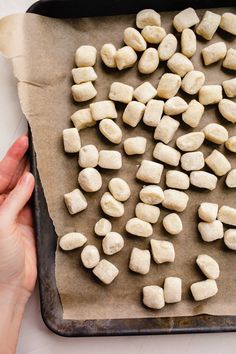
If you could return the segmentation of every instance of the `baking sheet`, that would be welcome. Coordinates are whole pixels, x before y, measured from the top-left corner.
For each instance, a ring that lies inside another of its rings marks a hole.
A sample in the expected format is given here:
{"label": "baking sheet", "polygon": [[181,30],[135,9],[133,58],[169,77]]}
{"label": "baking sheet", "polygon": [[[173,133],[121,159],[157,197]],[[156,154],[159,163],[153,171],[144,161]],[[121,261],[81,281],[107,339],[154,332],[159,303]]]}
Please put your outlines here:
{"label": "baking sheet", "polygon": [[[122,44],[122,34],[125,27],[134,25],[135,16],[117,16],[101,18],[88,18],[69,20],[57,20],[28,14],[11,16],[0,21],[0,49],[13,60],[15,74],[19,80],[19,94],[22,108],[31,125],[39,170],[50,213],[59,236],[75,229],[85,233],[90,243],[96,245],[101,251],[101,238],[97,238],[93,232],[93,225],[101,215],[99,204],[100,197],[107,188],[107,181],[114,176],[123,176],[131,186],[132,196],[125,204],[125,215],[121,219],[113,221],[113,230],[123,233],[125,240],[125,247],[121,253],[107,258],[117,265],[120,271],[119,277],[108,287],[101,284],[94,278],[90,271],[85,270],[80,264],[80,251],[64,253],[59,250],[56,255],[57,283],[63,306],[65,319],[90,319],[135,318],[169,316],[188,316],[203,313],[218,315],[234,315],[236,311],[236,276],[232,270],[236,261],[234,252],[226,249],[221,240],[208,244],[203,242],[197,232],[196,225],[196,210],[201,201],[212,201],[234,206],[235,192],[224,187],[224,177],[219,180],[217,190],[213,192],[189,190],[190,199],[187,210],[182,215],[184,230],[180,235],[172,238],[165,233],[161,226],[161,220],[167,212],[163,210],[158,223],[154,227],[153,239],[172,239],[176,252],[176,261],[172,264],[157,265],[152,262],[150,274],[144,276],[132,273],[128,270],[129,254],[133,247],[148,248],[149,240],[139,239],[127,235],[124,231],[125,222],[134,215],[134,206],[138,200],[138,192],[143,185],[135,180],[135,173],[143,157],[123,157],[123,167],[121,171],[102,171],[103,187],[98,193],[87,195],[89,206],[87,210],[75,216],[69,216],[63,202],[63,194],[77,187],[78,164],[76,156],[66,156],[63,152],[61,134],[63,129],[71,126],[70,115],[79,108],[87,107],[89,103],[77,104],[73,102],[70,95],[71,77],[70,72],[74,65],[74,52],[80,44],[93,44],[99,49],[105,42],[112,42],[119,48]],[[161,311],[153,311],[141,306],[141,290],[144,285],[153,284],[162,285],[165,276],[181,276],[184,286],[182,303],[167,306]],[[190,283],[204,278],[195,265],[195,257],[201,253],[206,253],[214,257],[220,264],[221,276],[218,282],[219,292],[216,297],[200,303],[193,302],[189,290]],[[95,84],[99,95],[92,101],[106,100],[111,82],[118,81],[137,86],[144,81],[150,81],[155,87],[165,68],[163,63],[153,75],[144,76],[137,73],[137,67],[120,73],[103,67],[99,59],[95,67],[98,74],[98,79]],[[206,84],[220,83],[227,78],[233,77],[232,73],[220,70],[220,64],[214,64],[208,69],[203,68],[199,51],[208,43],[202,40],[198,45],[198,52],[193,59],[195,69],[203,70],[207,75]],[[141,135],[148,138],[148,148],[144,158],[151,158],[154,143],[152,139],[153,130],[141,124],[136,128],[129,128],[122,125],[123,137]],[[81,132],[82,144],[93,143],[101,148],[116,149],[117,147],[105,142],[95,127]],[[228,127],[230,135],[235,134],[235,127],[221,119],[215,106],[207,109],[198,130],[211,121],[219,121]],[[211,43],[224,39],[228,42],[228,47],[235,46],[235,38],[219,31]],[[171,20],[175,12],[162,14],[163,25],[167,31],[171,29]],[[182,124],[176,137],[193,129]],[[201,150],[207,155],[214,147],[206,143]],[[235,168],[234,155],[227,152],[227,156]],[[231,9],[215,9],[215,12],[235,11]],[[124,106],[117,105],[119,112],[119,121]],[[122,151],[122,144],[117,150]],[[198,11],[200,15],[204,12]]]}

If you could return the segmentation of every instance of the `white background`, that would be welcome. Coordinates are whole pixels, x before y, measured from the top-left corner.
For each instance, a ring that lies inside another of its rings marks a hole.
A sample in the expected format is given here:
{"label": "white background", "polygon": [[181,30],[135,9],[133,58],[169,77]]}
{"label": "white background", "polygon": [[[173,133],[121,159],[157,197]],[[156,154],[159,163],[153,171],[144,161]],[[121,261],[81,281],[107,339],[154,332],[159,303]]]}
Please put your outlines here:
{"label": "white background", "polygon": [[[59,354],[118,354],[157,354],[196,354],[202,353],[207,354],[235,354],[236,350],[236,333],[204,334],[200,334],[153,336],[116,337],[98,338],[64,338],[57,336],[48,330],[42,321],[40,312],[38,291],[36,289],[26,308],[18,345],[17,354],[52,354],[53,352]],[[0,55],[0,158],[2,158],[11,143],[20,135],[25,131],[27,126],[19,105],[16,87],[16,82],[13,77],[10,63]],[[34,1],[30,0],[0,0],[0,17],[18,12],[25,12]]]}

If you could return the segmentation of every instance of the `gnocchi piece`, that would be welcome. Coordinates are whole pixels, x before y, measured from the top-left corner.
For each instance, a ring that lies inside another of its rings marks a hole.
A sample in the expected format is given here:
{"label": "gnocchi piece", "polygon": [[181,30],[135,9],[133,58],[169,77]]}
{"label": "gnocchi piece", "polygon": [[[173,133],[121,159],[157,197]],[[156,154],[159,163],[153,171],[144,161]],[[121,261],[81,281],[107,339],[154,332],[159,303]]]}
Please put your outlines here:
{"label": "gnocchi piece", "polygon": [[223,99],[222,90],[222,86],[220,85],[205,85],[201,87],[199,91],[199,102],[204,105],[209,105],[213,104],[218,103]]}
{"label": "gnocchi piece", "polygon": [[167,64],[168,68],[174,73],[180,76],[180,77],[184,77],[186,74],[194,69],[192,62],[184,55],[180,53],[176,53],[168,60]]}
{"label": "gnocchi piece", "polygon": [[155,48],[151,48],[151,47],[144,51],[139,61],[138,65],[138,69],[140,73],[145,74],[150,74],[154,72],[157,68],[159,64],[159,59],[158,52]]}
{"label": "gnocchi piece", "polygon": [[153,231],[152,225],[151,224],[136,217],[128,220],[126,224],[126,231],[131,234],[139,237],[143,237],[146,238],[152,235]]}
{"label": "gnocchi piece", "polygon": [[67,251],[74,250],[74,249],[82,247],[87,241],[87,238],[82,234],[78,232],[70,232],[61,237],[59,244],[62,250]]}
{"label": "gnocchi piece", "polygon": [[221,114],[225,119],[232,123],[236,123],[236,103],[228,99],[222,99],[219,103],[218,107]]}
{"label": "gnocchi piece", "polygon": [[124,246],[124,240],[122,236],[119,233],[115,232],[108,232],[104,238],[103,237],[102,244],[103,252],[107,255],[112,255],[119,252]]}
{"label": "gnocchi piece", "polygon": [[148,25],[144,27],[141,32],[142,35],[146,41],[147,42],[153,44],[158,44],[163,40],[166,35],[166,32],[164,28],[159,26]]}
{"label": "gnocchi piece", "polygon": [[225,206],[220,207],[218,214],[218,220],[219,220],[224,223],[229,225],[236,226],[236,209],[228,206],[223,205]]}
{"label": "gnocchi piece", "polygon": [[178,75],[170,73],[165,73],[161,78],[158,85],[157,89],[157,93],[158,97],[166,99],[168,99],[175,96],[177,93],[181,85],[181,77]]}
{"label": "gnocchi piece", "polygon": [[211,257],[205,254],[202,254],[197,257],[196,262],[199,267],[203,273],[208,279],[212,279],[217,280],[215,279],[219,278],[220,272],[219,266],[217,262]]}
{"label": "gnocchi piece", "polygon": [[168,233],[172,235],[176,235],[180,233],[183,229],[182,221],[181,220],[177,213],[172,213],[167,215],[163,218],[163,226]]}
{"label": "gnocchi piece", "polygon": [[113,82],[111,85],[109,95],[109,99],[127,104],[132,101],[133,95],[133,91],[134,91],[133,87],[119,82]]}
{"label": "gnocchi piece", "polygon": [[193,128],[194,128],[198,126],[204,113],[204,106],[197,101],[197,100],[194,99],[190,101],[188,107],[186,111],[182,113],[182,120],[188,125]]}
{"label": "gnocchi piece", "polygon": [[90,108],[93,119],[96,121],[102,120],[106,118],[116,119],[118,115],[117,114],[116,108],[114,102],[109,100],[104,100],[106,101],[100,101],[90,104]]}
{"label": "gnocchi piece", "polygon": [[85,129],[85,128],[94,126],[96,123],[96,122],[93,118],[91,112],[89,108],[84,108],[86,109],[81,109],[75,112],[71,117],[71,119],[76,129],[79,130]]}
{"label": "gnocchi piece", "polygon": [[203,130],[206,139],[216,144],[220,144],[225,143],[228,139],[228,131],[222,125],[215,123],[211,123],[207,125],[203,128]]}
{"label": "gnocchi piece", "polygon": [[112,68],[116,68],[116,58],[115,60],[117,49],[116,51],[116,47],[114,45],[110,43],[107,43],[102,46],[100,54],[103,62],[107,67]]}
{"label": "gnocchi piece", "polygon": [[132,67],[136,62],[138,58],[136,53],[133,48],[132,48],[129,46],[124,46],[116,51],[115,58],[117,68],[120,70],[126,69]]}
{"label": "gnocchi piece", "polygon": [[142,220],[152,224],[152,223],[156,223],[158,221],[160,214],[160,210],[158,207],[151,205],[149,205],[141,202],[136,205],[135,212],[136,217]]}
{"label": "gnocchi piece", "polygon": [[174,170],[168,170],[166,174],[166,185],[170,188],[176,189],[187,190],[189,187],[190,183],[188,175],[180,171]]}
{"label": "gnocchi piece", "polygon": [[114,217],[121,217],[124,213],[124,206],[121,202],[116,200],[109,192],[105,192],[102,197],[100,203],[102,209],[105,214]]}
{"label": "gnocchi piece", "polygon": [[236,35],[236,15],[232,13],[224,13],[221,17],[220,28],[227,32],[232,33],[230,34]]}
{"label": "gnocchi piece", "polygon": [[164,293],[162,288],[156,285],[148,285],[150,286],[145,286],[143,289],[143,304],[149,308],[156,310],[163,308],[165,306]]}
{"label": "gnocchi piece", "polygon": [[145,40],[138,30],[134,29],[136,28],[129,27],[125,29],[124,34],[124,43],[132,48],[136,51],[144,51],[147,47],[146,41]]}
{"label": "gnocchi piece", "polygon": [[108,261],[104,259],[102,259],[93,270],[94,275],[101,281],[105,284],[107,285],[111,284],[118,275],[119,274],[119,270],[118,269],[115,265]]}
{"label": "gnocchi piece", "polygon": [[73,79],[76,84],[78,84],[90,81],[94,81],[97,79],[97,75],[93,67],[83,67],[79,68],[76,68],[72,69],[72,73]]}
{"label": "gnocchi piece", "polygon": [[144,82],[144,83],[137,87],[134,91],[134,93],[133,93],[136,100],[144,104],[146,104],[146,103],[157,95],[157,90],[148,82]]}
{"label": "gnocchi piece", "polygon": [[158,264],[164,263],[167,262],[174,262],[175,258],[175,252],[174,247],[172,243],[168,241],[158,240],[151,239],[150,241],[151,247],[152,256],[154,261]]}
{"label": "gnocchi piece", "polygon": [[193,95],[197,94],[205,82],[205,76],[202,72],[195,70],[188,72],[184,78],[183,78],[181,87],[183,91],[191,95]]}
{"label": "gnocchi piece", "polygon": [[192,171],[190,174],[190,183],[195,187],[207,189],[211,191],[215,189],[218,181],[216,176],[210,173],[203,171]]}
{"label": "gnocchi piece", "polygon": [[87,202],[82,192],[78,189],[74,189],[72,192],[64,194],[64,200],[70,214],[73,215],[87,208]]}
{"label": "gnocchi piece", "polygon": [[147,104],[144,112],[143,121],[146,125],[153,127],[156,127],[160,121],[161,117],[162,117],[164,105],[164,101],[161,100],[151,99]]}
{"label": "gnocchi piece", "polygon": [[102,168],[109,169],[114,169],[116,170],[121,168],[122,166],[122,157],[120,153],[121,152],[110,150],[101,150],[99,153],[98,165]]}
{"label": "gnocchi piece", "polygon": [[197,45],[196,36],[193,30],[187,28],[185,29],[184,29],[181,35],[181,50],[182,54],[188,58],[190,58],[196,53]]}
{"label": "gnocchi piece", "polygon": [[213,150],[213,151],[205,160],[205,162],[212,171],[218,176],[222,176],[226,174],[230,171],[231,167],[231,165],[227,158],[220,152],[217,150]]}
{"label": "gnocchi piece", "polygon": [[181,156],[181,167],[186,171],[196,171],[200,170],[204,167],[205,163],[204,156],[202,152],[200,151],[195,151],[197,152],[192,152],[186,153]]}
{"label": "gnocchi piece", "polygon": [[121,202],[127,201],[129,198],[131,194],[130,188],[128,184],[124,179],[115,177],[110,180],[108,184],[108,188],[111,193],[115,199]]}
{"label": "gnocchi piece", "polygon": [[228,150],[232,152],[236,152],[236,136],[234,136],[230,137],[225,143],[225,146]]}
{"label": "gnocchi piece", "polygon": [[200,233],[203,240],[207,242],[211,242],[216,240],[219,239],[223,238],[224,233],[223,226],[222,222],[218,220],[215,220],[211,222],[200,222],[198,225],[198,229]]}
{"label": "gnocchi piece", "polygon": [[144,186],[141,190],[139,194],[140,200],[144,203],[152,205],[160,204],[164,199],[164,194],[162,188],[158,186],[154,185],[147,185],[149,186]]}
{"label": "gnocchi piece", "polygon": [[165,102],[164,109],[164,113],[167,115],[178,115],[186,111],[188,107],[188,105],[185,100],[180,97],[176,96],[171,98],[170,98]]}
{"label": "gnocchi piece", "polygon": [[136,178],[147,183],[156,184],[157,184],[160,182],[164,167],[163,165],[153,161],[146,160],[142,160],[141,164],[136,174]]}
{"label": "gnocchi piece", "polygon": [[181,156],[180,152],[173,148],[160,142],[161,143],[157,143],[155,147],[153,152],[153,156],[154,158],[163,162],[167,164],[175,167],[179,165],[180,158]]}
{"label": "gnocchi piece", "polygon": [[214,203],[204,202],[200,204],[198,211],[198,215],[200,219],[206,222],[212,223],[215,219],[216,220],[218,212],[218,204]]}
{"label": "gnocchi piece", "polygon": [[228,49],[227,53],[222,65],[226,68],[232,70],[236,70],[236,49],[231,48],[229,49]]}
{"label": "gnocchi piece", "polygon": [[177,48],[177,40],[175,36],[173,34],[169,33],[163,39],[159,45],[158,49],[159,59],[162,61],[166,61],[171,58],[174,53],[176,52]]}
{"label": "gnocchi piece", "polygon": [[226,46],[224,42],[219,42],[215,43],[206,47],[201,51],[203,59],[205,65],[209,65],[225,58],[227,51],[227,50]]}
{"label": "gnocchi piece", "polygon": [[75,153],[80,151],[81,145],[81,141],[79,133],[77,129],[75,128],[69,128],[63,130],[63,140],[64,148],[65,152],[70,153]]}
{"label": "gnocchi piece", "polygon": [[143,114],[145,110],[145,106],[143,103],[135,101],[130,101],[132,102],[129,102],[124,111],[122,116],[123,122],[135,128],[142,118]]}
{"label": "gnocchi piece", "polygon": [[227,247],[232,250],[236,250],[236,229],[229,229],[225,231],[224,236],[224,242]]}
{"label": "gnocchi piece", "polygon": [[164,298],[166,303],[176,303],[181,301],[182,295],[182,282],[181,278],[175,277],[166,277],[164,283]]}
{"label": "gnocchi piece", "polygon": [[227,97],[232,98],[236,97],[236,78],[228,80],[225,80],[222,84],[223,88]]}
{"label": "gnocchi piece", "polygon": [[84,146],[80,149],[78,162],[80,167],[85,168],[92,167],[96,167],[98,164],[99,153],[95,145],[90,144]]}
{"label": "gnocchi piece", "polygon": [[236,188],[236,169],[234,169],[230,171],[227,176],[225,181],[226,185],[230,188]]}
{"label": "gnocchi piece", "polygon": [[78,68],[79,67],[85,67],[94,66],[96,61],[97,53],[97,51],[95,47],[90,45],[81,45],[76,51],[75,58],[75,62]]}
{"label": "gnocchi piece", "polygon": [[84,102],[90,100],[96,96],[97,94],[97,92],[92,82],[84,82],[86,83],[77,84],[73,85],[71,89],[72,91],[72,95],[75,101],[78,102]]}
{"label": "gnocchi piece", "polygon": [[189,199],[188,195],[184,192],[172,189],[168,189],[164,190],[164,199],[162,202],[162,206],[166,208],[167,209],[173,210],[177,212],[181,212],[185,210],[187,206]]}
{"label": "gnocchi piece", "polygon": [[89,269],[93,268],[99,263],[100,259],[100,255],[98,249],[93,245],[88,245],[82,250],[81,255],[81,260],[84,266],[84,267]]}
{"label": "gnocchi piece", "polygon": [[216,281],[212,279],[208,279],[206,280],[197,282],[192,284],[190,288],[194,299],[195,301],[199,301],[204,300],[211,297],[215,296],[217,294],[218,290]]}
{"label": "gnocchi piece", "polygon": [[196,33],[201,36],[205,39],[207,40],[211,40],[216,32],[221,20],[221,16],[210,11],[206,11],[200,23],[197,27],[196,29]]}
{"label": "gnocchi piece", "polygon": [[168,116],[163,116],[156,128],[154,134],[154,139],[159,140],[166,144],[168,144],[173,138],[180,124],[178,121]]}
{"label": "gnocchi piece", "polygon": [[188,133],[181,136],[176,140],[176,144],[179,149],[183,151],[189,152],[194,151],[200,148],[204,141],[205,136],[203,132],[190,132],[192,133]]}
{"label": "gnocchi piece", "polygon": [[190,7],[188,8],[187,8],[182,11],[175,16],[173,21],[173,25],[178,32],[182,32],[185,28],[189,28],[199,23],[199,19],[194,9]]}
{"label": "gnocchi piece", "polygon": [[80,186],[84,191],[89,192],[95,192],[101,189],[102,185],[102,179],[101,175],[95,168],[89,167],[84,169],[79,173],[78,180],[78,182]]}
{"label": "gnocchi piece", "polygon": [[147,250],[142,250],[137,248],[133,248],[130,256],[129,269],[133,271],[134,272],[144,275],[148,273],[150,269],[150,263],[151,259],[150,252]]}
{"label": "gnocchi piece", "polygon": [[127,155],[144,154],[146,149],[147,140],[146,138],[137,136],[137,137],[128,138],[124,140],[124,148],[125,152]]}
{"label": "gnocchi piece", "polygon": [[140,29],[142,29],[147,26],[161,26],[161,17],[155,10],[151,9],[146,9],[139,11],[137,15],[136,16],[136,26]]}
{"label": "gnocchi piece", "polygon": [[122,139],[122,132],[120,128],[115,122],[110,119],[104,119],[100,121],[99,125],[99,129],[103,136],[104,136],[111,142],[115,144],[120,144],[120,143]]}
{"label": "gnocchi piece", "polygon": [[105,236],[112,230],[112,226],[111,222],[108,219],[104,218],[100,218],[96,223],[94,229],[95,234],[98,236]]}

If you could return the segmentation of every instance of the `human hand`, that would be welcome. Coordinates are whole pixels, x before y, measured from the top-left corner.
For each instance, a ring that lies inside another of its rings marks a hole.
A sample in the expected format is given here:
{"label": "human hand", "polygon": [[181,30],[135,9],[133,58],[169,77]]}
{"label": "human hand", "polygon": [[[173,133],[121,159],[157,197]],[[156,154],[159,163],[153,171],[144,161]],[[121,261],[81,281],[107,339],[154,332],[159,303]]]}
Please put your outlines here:
{"label": "human hand", "polygon": [[21,136],[13,145],[0,163],[0,288],[12,289],[17,292],[24,292],[27,299],[34,289],[37,274],[36,261],[36,254],[32,214],[30,208],[27,204],[32,194],[34,187],[34,177],[29,171],[29,165],[25,154],[28,148],[28,136]]}

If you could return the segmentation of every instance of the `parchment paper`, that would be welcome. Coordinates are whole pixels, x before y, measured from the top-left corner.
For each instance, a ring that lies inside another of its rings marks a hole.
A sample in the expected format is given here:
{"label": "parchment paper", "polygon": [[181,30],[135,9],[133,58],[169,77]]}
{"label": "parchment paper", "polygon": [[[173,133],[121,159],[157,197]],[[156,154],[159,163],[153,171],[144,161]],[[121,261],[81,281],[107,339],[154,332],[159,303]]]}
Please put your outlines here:
{"label": "parchment paper", "polygon": [[[104,43],[111,42],[118,47],[122,46],[122,36],[124,28],[134,25],[135,15],[66,20],[52,19],[31,14],[10,16],[0,21],[0,50],[12,59],[15,74],[19,81],[18,87],[21,106],[31,126],[38,167],[50,214],[58,236],[77,229],[88,237],[88,244],[95,244],[99,249],[103,257],[114,263],[120,269],[120,274],[110,286],[104,286],[87,270],[83,268],[80,259],[80,250],[69,252],[63,252],[58,249],[56,255],[56,279],[63,307],[65,319],[99,319],[171,316],[190,316],[204,313],[218,315],[236,315],[236,274],[235,269],[236,253],[227,249],[222,240],[209,243],[203,242],[197,231],[197,209],[202,200],[236,207],[234,190],[228,189],[224,186],[225,177],[219,179],[217,189],[212,192],[192,188],[187,192],[190,198],[187,210],[182,213],[183,231],[179,236],[171,237],[162,228],[162,219],[169,211],[162,209],[160,219],[154,227],[153,239],[173,240],[176,253],[175,263],[158,265],[152,262],[149,275],[144,276],[132,273],[128,269],[130,251],[134,247],[145,249],[149,248],[149,239],[135,238],[125,233],[124,226],[127,220],[134,216],[134,209],[142,183],[135,180],[137,168],[144,156],[134,157],[123,156],[123,168],[119,171],[101,171],[103,179],[103,187],[99,192],[85,195],[88,201],[88,208],[75,216],[69,215],[63,201],[63,195],[77,187],[78,166],[77,155],[67,155],[63,152],[62,141],[62,130],[71,126],[70,116],[73,112],[91,103],[77,104],[71,99],[70,88],[72,84],[71,70],[74,66],[74,54],[77,47],[83,44],[92,44],[99,50]],[[103,255],[101,248],[101,238],[95,236],[93,230],[94,224],[102,215],[99,203],[101,196],[107,189],[107,183],[113,176],[120,176],[128,182],[132,191],[131,197],[125,204],[125,215],[121,218],[112,220],[113,230],[121,233],[125,239],[125,247],[121,252],[110,257]],[[141,304],[141,288],[152,283],[162,286],[166,276],[180,276],[183,280],[183,301],[158,311],[149,310]],[[162,63],[154,74],[146,76],[138,74],[136,67],[121,72],[104,68],[99,57],[95,67],[98,77],[95,85],[99,94],[93,101],[107,99],[110,85],[114,80],[129,84],[135,87],[144,81],[149,81],[156,87],[166,65]],[[221,271],[220,277],[217,281],[219,289],[217,296],[203,302],[193,302],[189,288],[192,282],[206,279],[195,264],[196,256],[204,253],[210,255],[218,261]],[[198,51],[193,60],[195,68],[206,72],[206,84],[220,84],[223,80],[233,77],[233,72],[222,70],[219,62],[206,68],[202,64],[200,53],[201,48],[209,43],[201,39],[198,43]],[[153,130],[140,123],[135,129],[122,125],[120,117],[124,106],[120,104],[117,108],[119,112],[118,122],[122,127],[124,139],[130,136],[144,136],[148,139],[146,159],[151,159],[154,145]],[[122,144],[115,146],[103,139],[96,127],[81,131],[82,145],[93,143],[101,149],[117,149],[123,152]],[[197,131],[210,122],[219,122],[225,125],[231,135],[236,134],[236,128],[219,116],[216,106],[206,108],[204,116],[199,127],[193,130]],[[236,47],[236,38],[219,31],[210,43],[226,39],[228,47]],[[171,31],[171,20],[176,13],[162,13],[162,23],[167,31]],[[206,142],[201,149],[206,157],[215,146]],[[182,123],[175,137],[191,131],[191,128]],[[221,148],[232,163],[232,167],[236,167],[234,155]],[[231,8],[213,10],[218,13],[235,10]],[[161,186],[164,187],[165,174],[168,167],[163,175]],[[201,17],[204,11],[197,11]],[[174,146],[175,138],[170,145]]]}

